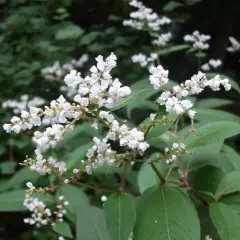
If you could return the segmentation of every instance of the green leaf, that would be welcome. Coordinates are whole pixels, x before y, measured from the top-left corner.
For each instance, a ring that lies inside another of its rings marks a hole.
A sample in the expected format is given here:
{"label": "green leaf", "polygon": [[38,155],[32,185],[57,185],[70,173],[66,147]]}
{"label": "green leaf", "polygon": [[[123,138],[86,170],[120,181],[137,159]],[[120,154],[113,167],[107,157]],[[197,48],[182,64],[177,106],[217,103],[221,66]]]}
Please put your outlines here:
{"label": "green leaf", "polygon": [[76,210],[77,212],[76,233],[76,240],[109,240],[111,239],[107,230],[104,213],[102,210],[96,207],[88,206],[84,206],[86,207],[80,207]]}
{"label": "green leaf", "polygon": [[[139,192],[142,193],[147,189],[150,187],[157,185],[159,183],[159,179],[155,172],[153,170],[151,166],[147,162],[143,164],[140,169],[137,176],[137,181],[139,189]],[[157,168],[161,173],[161,174],[166,175],[170,167],[165,161],[164,159],[159,159],[164,156],[157,153],[155,154],[153,154],[148,160],[148,162],[152,161],[156,161],[158,162],[154,163]]]}
{"label": "green leaf", "polygon": [[82,145],[77,148],[72,152],[69,153],[66,158],[67,159],[66,161],[67,169],[71,169],[75,167],[79,168],[84,165],[81,162],[85,157],[87,151],[92,145],[92,143],[88,143],[84,145]]}
{"label": "green leaf", "polygon": [[157,184],[159,181],[159,180],[156,174],[148,163],[144,163],[141,168],[138,174],[137,180],[139,188],[140,193],[142,193],[147,189],[150,187],[157,185]]}
{"label": "green leaf", "polygon": [[239,214],[240,214],[240,192],[238,192],[236,193],[223,196],[223,198],[221,198],[221,202],[229,206],[234,211]]}
{"label": "green leaf", "polygon": [[226,160],[224,161],[229,161],[233,166],[233,170],[237,170],[240,169],[240,156],[235,150],[230,147],[226,145],[224,145],[222,151],[224,154]]}
{"label": "green leaf", "polygon": [[146,94],[147,96],[151,93],[152,94],[156,92],[156,90],[150,89],[143,89],[145,90],[141,90],[135,94],[130,95],[129,97],[123,100],[119,101],[118,101],[110,108],[112,112],[113,111],[114,111],[129,105],[134,104],[140,99],[144,98]]}
{"label": "green leaf", "polygon": [[239,134],[240,132],[240,124],[230,121],[220,121],[218,122],[214,122],[206,124],[198,128],[196,128],[196,133],[198,134],[192,134],[187,138],[185,143],[186,143],[189,148],[194,148],[194,147],[206,145],[216,141],[225,139]]}
{"label": "green leaf", "polygon": [[168,47],[165,48],[159,51],[158,50],[159,55],[167,55],[167,54],[179,51],[185,50],[189,48],[189,45],[183,44],[181,45],[176,45]]}
{"label": "green leaf", "polygon": [[58,222],[53,226],[53,230],[59,234],[59,235],[70,238],[73,238],[73,236],[70,228],[68,224],[69,223],[63,222]]}
{"label": "green leaf", "polygon": [[80,45],[87,45],[89,44],[98,38],[101,34],[102,33],[98,32],[92,31],[92,32],[85,34],[81,37],[80,41]]}
{"label": "green leaf", "polygon": [[28,181],[31,181],[33,183],[40,177],[39,173],[35,172],[36,171],[31,171],[28,166],[26,167],[25,167],[16,172],[8,181],[7,184],[7,188],[18,188],[24,183]]}
{"label": "green leaf", "polygon": [[229,105],[233,103],[233,101],[227,99],[213,98],[209,98],[205,99],[199,100],[197,102],[197,107],[204,109],[208,108],[212,108],[221,107],[227,105]]}
{"label": "green leaf", "polygon": [[195,115],[195,119],[199,121],[206,122],[226,121],[230,121],[240,123],[240,118],[237,116],[231,113],[221,110],[210,109],[196,108],[197,114]]}
{"label": "green leaf", "polygon": [[129,236],[133,229],[136,219],[136,213],[135,200],[131,195],[124,193],[116,193],[112,195],[111,195],[104,204],[105,220],[106,218],[107,227],[110,235],[112,239],[117,240],[128,240]]}
{"label": "green leaf", "polygon": [[221,196],[238,191],[240,191],[240,171],[234,171],[225,176],[220,183],[216,191],[215,196],[218,200]]}
{"label": "green leaf", "polygon": [[80,207],[85,207],[89,205],[89,201],[88,198],[82,190],[82,189],[79,188],[68,184],[69,185],[64,185],[60,187],[57,193],[58,197],[59,196],[63,195],[65,198],[69,203],[70,204],[66,206],[67,211],[68,209],[68,213],[67,215],[69,219],[73,222],[75,222],[76,218],[76,213]]}
{"label": "green leaf", "polygon": [[137,203],[137,220],[134,231],[134,240],[153,240],[160,239],[169,240],[173,239],[196,240],[200,240],[200,225],[198,217],[195,209],[192,203],[189,199],[183,192],[178,189],[174,187],[166,186],[162,187],[156,186],[150,188],[144,192]]}
{"label": "green leaf", "polygon": [[204,146],[201,146],[195,149],[193,152],[192,156],[188,156],[188,155],[182,157],[182,161],[183,167],[188,169],[188,172],[192,171],[205,166],[208,165],[219,166],[219,161],[217,161],[216,157],[217,155],[220,151],[223,145],[223,140],[219,141],[217,141]]}
{"label": "green leaf", "polygon": [[82,28],[81,29],[78,25],[70,24],[72,25],[67,25],[63,27],[60,28],[55,34],[55,39],[58,40],[59,40],[76,39],[80,37],[83,33],[84,32]]}
{"label": "green leaf", "polygon": [[198,3],[202,1],[203,0],[184,0],[185,3],[189,5],[193,5]]}
{"label": "green leaf", "polygon": [[[22,190],[16,190],[7,192],[0,194],[0,212],[21,211],[25,211],[27,210],[25,206],[23,204],[25,197],[25,190],[21,189]],[[42,194],[34,193],[33,196],[34,197],[38,198],[46,204],[52,204],[54,201],[52,195],[46,194]]]}
{"label": "green leaf", "polygon": [[[167,118],[172,121],[166,124],[160,123],[156,123],[151,129],[148,133],[147,135],[147,139],[151,141],[155,141],[153,140],[159,137],[164,133],[172,126],[174,122],[177,118],[177,115],[175,114],[169,114],[167,117]],[[158,117],[155,119],[158,120],[158,118],[162,119],[162,116]]]}
{"label": "green leaf", "polygon": [[7,160],[9,161],[4,161],[0,163],[0,170],[2,175],[6,175],[13,174],[15,170],[16,165],[17,165],[16,161],[15,161]]}
{"label": "green leaf", "polygon": [[75,138],[80,136],[80,134],[85,133],[91,136],[96,136],[98,132],[98,131],[92,128],[90,123],[84,123],[80,125],[79,125],[71,131],[65,133],[63,140],[59,141],[57,145],[57,147],[64,147],[64,145],[69,144],[69,142],[74,140]]}
{"label": "green leaf", "polygon": [[183,6],[183,4],[175,1],[171,1],[169,2],[163,7],[163,11],[168,12],[174,11],[176,8]]}
{"label": "green leaf", "polygon": [[220,236],[221,240],[238,240],[240,235],[240,216],[231,209],[231,208],[224,204],[220,203],[214,203],[210,205],[210,214],[213,222]]}
{"label": "green leaf", "polygon": [[27,210],[25,206],[24,207],[23,202],[25,198],[25,191],[23,190],[14,190],[16,191],[11,191],[0,194],[0,212],[21,211],[25,211]]}
{"label": "green leaf", "polygon": [[[219,239],[219,237],[216,229],[213,223],[212,222],[209,212],[209,209],[201,202],[199,202],[199,203],[195,205],[197,210],[200,222],[201,228],[201,239],[205,239],[205,235],[206,237],[208,235],[212,237],[212,239]],[[198,201],[200,200],[195,200],[195,202]]]}
{"label": "green leaf", "polygon": [[224,173],[218,168],[210,165],[198,169],[189,173],[188,177],[190,186],[191,186],[198,191],[203,191],[208,192],[215,193],[216,190],[221,180],[224,176]]}

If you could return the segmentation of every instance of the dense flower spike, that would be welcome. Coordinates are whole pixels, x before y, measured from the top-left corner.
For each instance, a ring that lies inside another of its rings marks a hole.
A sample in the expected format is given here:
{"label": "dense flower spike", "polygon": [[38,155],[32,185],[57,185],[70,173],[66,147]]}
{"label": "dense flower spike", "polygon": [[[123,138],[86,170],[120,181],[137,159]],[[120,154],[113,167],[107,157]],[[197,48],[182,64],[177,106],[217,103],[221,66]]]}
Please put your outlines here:
{"label": "dense flower spike", "polygon": [[32,197],[31,193],[27,193],[25,197],[24,204],[25,207],[32,213],[30,218],[26,218],[25,217],[24,222],[31,225],[36,225],[36,227],[39,227],[44,226],[49,224],[53,224],[59,221],[61,222],[63,221],[63,217],[66,213],[66,210],[64,209],[64,205],[68,205],[68,201],[64,201],[64,197],[60,196],[58,200],[59,204],[56,206],[56,210],[53,212],[48,208],[47,208],[45,204],[37,198]]}
{"label": "dense flower spike", "polygon": [[140,153],[140,154],[144,153],[147,148],[149,147],[148,143],[144,141],[144,133],[134,128],[130,130],[129,129],[125,124],[121,125],[120,125],[118,121],[114,119],[114,116],[105,111],[101,111],[99,115],[100,119],[104,119],[108,122],[109,126],[109,130],[110,129],[106,137],[107,138],[111,140],[115,140],[118,138],[120,142],[120,146],[127,146],[131,149],[137,149]]}
{"label": "dense flower spike", "polygon": [[121,87],[122,86],[121,82],[117,78],[113,80],[111,74],[110,76],[110,72],[116,65],[116,57],[113,53],[104,61],[102,56],[96,57],[97,65],[90,68],[91,75],[84,78],[81,77],[80,74],[75,71],[73,71],[65,77],[65,83],[69,86],[76,84],[79,84],[78,93],[73,99],[81,105],[81,106],[86,107],[90,105],[94,106],[98,108],[105,106],[105,107],[110,108],[115,101],[123,99],[131,94],[130,88],[125,86]]}
{"label": "dense flower spike", "polygon": [[43,98],[39,97],[33,97],[31,100],[30,96],[25,94],[20,97],[20,101],[12,100],[8,100],[2,103],[2,107],[5,108],[12,108],[14,114],[19,114],[24,110],[28,110],[32,107],[37,107],[42,105],[46,102],[45,101]]}
{"label": "dense flower spike", "polygon": [[235,38],[231,36],[230,38],[229,36],[229,40],[231,44],[231,46],[227,47],[227,51],[230,52],[235,52],[240,51],[240,44]]}
{"label": "dense flower spike", "polygon": [[184,37],[184,41],[192,43],[192,47],[197,49],[200,50],[205,50],[209,48],[209,44],[207,43],[211,38],[211,36],[210,35],[206,35],[202,34],[198,31],[195,31],[191,34],[193,35],[185,35]]}
{"label": "dense flower spike", "polygon": [[42,175],[49,174],[53,173],[61,175],[67,170],[65,162],[59,162],[54,158],[50,156],[46,160],[43,156],[40,150],[38,149],[35,150],[36,157],[34,158],[27,158],[27,159],[23,161],[22,165],[27,165],[29,166],[31,170],[35,171]]}
{"label": "dense flower spike", "polygon": [[[96,57],[97,65],[90,68],[91,75],[84,78],[76,70],[72,70],[69,74],[67,74],[64,80],[68,87],[74,87],[78,89],[78,93],[74,98],[75,103],[69,103],[62,95],[56,100],[51,101],[50,106],[45,106],[44,110],[40,108],[31,107],[29,112],[23,110],[21,113],[21,118],[17,117],[13,117],[10,123],[3,126],[6,132],[14,131],[18,133],[22,130],[30,129],[34,126],[39,126],[43,124],[43,118],[48,120],[53,123],[43,131],[35,131],[33,141],[36,146],[35,154],[37,156],[33,158],[28,158],[21,164],[30,166],[30,169],[38,172],[42,175],[53,173],[61,175],[67,170],[64,162],[58,162],[54,157],[44,157],[43,154],[47,150],[55,147],[58,142],[62,139],[66,131],[73,129],[76,121],[81,117],[87,117],[94,121],[93,127],[97,128],[100,121],[109,128],[109,131],[104,139],[93,138],[94,145],[88,151],[86,155],[87,159],[85,166],[86,172],[90,174],[93,169],[104,164],[112,164],[116,159],[116,152],[112,150],[110,145],[109,140],[119,140],[120,146],[127,147],[133,150],[138,150],[141,155],[149,146],[144,140],[144,133],[135,128],[129,129],[126,124],[120,125],[111,113],[101,110],[102,107],[109,108],[116,100],[120,100],[131,94],[131,88],[124,86],[123,88],[119,79],[112,79],[110,72],[116,65],[116,57],[113,53],[104,60],[102,56]],[[78,173],[79,169],[74,169],[74,174]]]}
{"label": "dense flower spike", "polygon": [[149,78],[150,82],[154,87],[154,89],[158,89],[162,87],[164,85],[168,83],[168,70],[164,70],[162,66],[160,65],[156,67],[152,66],[149,70],[149,71],[151,74]]}
{"label": "dense flower spike", "polygon": [[222,61],[219,59],[210,59],[209,61],[201,66],[201,69],[206,72],[207,70],[208,72],[211,68],[211,67],[215,69],[221,66],[222,65]]}
{"label": "dense flower spike", "polygon": [[162,47],[166,46],[171,39],[172,38],[172,34],[170,33],[165,33],[161,34],[157,37],[158,38],[152,41],[153,45],[159,46]]}
{"label": "dense flower spike", "polygon": [[[198,74],[192,76],[190,80],[187,80],[179,86],[179,85],[173,87],[173,92],[168,91],[164,91],[157,100],[158,104],[165,106],[167,112],[172,113],[176,113],[178,116],[187,112],[190,118],[193,119],[196,113],[193,109],[193,103],[187,99],[183,99],[190,95],[200,94],[206,86],[210,87],[214,91],[219,91],[221,84],[227,92],[231,89],[231,85],[229,83],[228,79],[221,79],[217,74],[213,79],[207,80],[206,76],[203,72],[198,72]],[[154,75],[150,75],[150,82],[154,87],[156,89],[160,88],[168,82],[168,71],[164,70],[160,64],[158,67],[152,67],[149,72]]]}
{"label": "dense flower spike", "polygon": [[131,19],[122,21],[124,26],[129,26],[138,30],[148,29],[153,31],[157,31],[161,29],[162,26],[172,23],[170,19],[166,17],[162,17],[160,18],[157,13],[153,12],[153,10],[144,6],[142,2],[136,0],[132,0],[129,4],[134,7],[137,8],[137,11],[131,13],[130,15]]}
{"label": "dense flower spike", "polygon": [[94,137],[93,140],[94,144],[88,151],[86,155],[88,159],[87,160],[87,164],[85,168],[86,172],[89,174],[91,174],[93,169],[94,169],[105,164],[105,163],[110,165],[115,162],[116,158],[116,152],[112,150],[109,143],[107,138],[102,139],[102,140],[96,137]]}
{"label": "dense flower spike", "polygon": [[145,67],[154,63],[155,60],[157,60],[158,56],[156,53],[152,53],[151,52],[150,57],[148,57],[145,55],[141,53],[137,54],[132,56],[132,62],[135,63],[139,63],[141,67]]}
{"label": "dense flower spike", "polygon": [[[61,65],[60,62],[56,62],[51,66],[45,67],[47,68],[42,69],[41,73],[45,79],[52,81],[61,81],[66,74],[77,68],[78,69],[83,67],[88,60],[89,58],[87,54],[84,54],[77,60],[74,59],[69,62],[65,63]],[[66,87],[67,86],[63,85],[60,87],[60,91],[67,95],[67,97],[72,98],[77,92],[77,85],[74,85]]]}
{"label": "dense flower spike", "polygon": [[61,80],[63,76],[64,76],[72,70],[74,69],[83,67],[86,62],[87,62],[89,57],[88,56],[87,54],[83,54],[78,60],[73,59],[69,62],[65,63],[61,65],[59,61],[56,62],[51,66],[46,67],[41,70],[41,73],[44,77],[45,78],[49,80]]}

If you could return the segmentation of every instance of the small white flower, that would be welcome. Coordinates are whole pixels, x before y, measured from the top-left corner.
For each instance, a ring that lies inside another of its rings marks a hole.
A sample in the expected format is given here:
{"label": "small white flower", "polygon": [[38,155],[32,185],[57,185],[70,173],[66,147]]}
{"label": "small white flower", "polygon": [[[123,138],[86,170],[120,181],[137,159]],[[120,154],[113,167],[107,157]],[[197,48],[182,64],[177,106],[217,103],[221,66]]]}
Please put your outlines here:
{"label": "small white flower", "polygon": [[154,113],[150,114],[150,120],[153,121],[156,119],[156,114],[152,114]]}
{"label": "small white flower", "polygon": [[196,112],[197,111],[191,110],[188,111],[188,116],[192,119],[194,119]]}
{"label": "small white flower", "polygon": [[35,188],[31,182],[27,182],[26,185],[30,190],[36,189]]}
{"label": "small white flower", "polygon": [[104,202],[108,199],[107,198],[106,196],[101,196],[101,201]]}
{"label": "small white flower", "polygon": [[73,173],[75,174],[79,173],[79,169],[73,169]]}

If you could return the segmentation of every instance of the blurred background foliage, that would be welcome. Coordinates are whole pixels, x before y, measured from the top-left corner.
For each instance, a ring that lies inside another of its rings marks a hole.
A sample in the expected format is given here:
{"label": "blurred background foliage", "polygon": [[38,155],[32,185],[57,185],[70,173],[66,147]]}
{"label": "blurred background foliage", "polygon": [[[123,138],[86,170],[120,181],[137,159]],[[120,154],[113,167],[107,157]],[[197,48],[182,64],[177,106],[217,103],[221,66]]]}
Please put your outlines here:
{"label": "blurred background foliage", "polygon": [[[148,34],[144,32],[138,32],[123,26],[122,21],[127,18],[131,9],[127,1],[120,0],[0,0],[1,33],[0,38],[1,47],[0,70],[0,103],[10,99],[19,100],[22,95],[39,96],[49,101],[57,98],[60,94],[59,89],[60,83],[44,79],[41,75],[41,69],[58,61],[63,63],[87,53],[90,59],[85,68],[91,66],[96,56],[100,54],[106,56],[112,51],[118,56],[118,66],[114,71],[114,75],[120,78],[123,83],[141,89],[148,78],[147,71],[132,63],[131,56],[140,52],[147,53],[152,50]],[[239,56],[229,54],[226,50],[229,35],[240,39],[239,23],[240,0],[149,0],[144,1],[146,5],[154,9],[157,13],[166,15],[172,19],[172,29],[175,45],[183,45],[183,36],[197,29],[212,36],[209,53],[210,58],[220,58],[224,63],[220,71],[238,83],[238,78],[240,74],[239,61]],[[36,231],[23,223],[23,217],[27,214],[22,205],[25,183],[29,180],[36,184],[48,184],[54,182],[54,177],[42,177],[17,164],[24,160],[26,154],[31,154],[34,149],[31,140],[31,132],[18,135],[7,135],[1,129],[0,136],[0,176],[0,239],[56,239],[56,234],[50,230],[42,231]],[[55,156],[67,162],[68,169],[72,169],[83,159],[84,155],[90,144],[92,137],[98,134],[86,123],[78,126],[74,132],[69,133],[54,151]],[[181,51],[170,51],[161,55],[161,64],[170,70],[170,78],[176,82],[181,82],[197,71],[197,61],[193,54]],[[239,115],[239,88],[236,84],[235,91],[216,93],[207,93],[201,96],[212,98],[212,102],[201,100],[199,104],[204,109],[209,108],[209,104]],[[134,104],[125,111],[120,111],[120,116],[130,116],[132,122],[139,123],[152,111],[156,109],[155,105],[141,99],[141,104],[146,110],[139,110],[134,108]],[[100,182],[103,187],[114,187],[119,181],[117,174],[110,173],[104,169],[100,169],[91,177],[85,179],[93,184]],[[101,206],[100,193],[92,190],[85,190],[93,205]],[[0,108],[1,125],[8,121],[12,115],[11,109]],[[220,117],[219,113],[215,115],[213,110],[203,111],[199,113],[199,121],[212,117]],[[136,173],[132,172],[128,178],[129,185],[136,193]],[[76,189],[69,188],[68,192],[74,199],[77,195]],[[228,105],[223,104],[219,98],[228,100]],[[230,143],[236,149],[236,139]],[[220,116],[226,120],[232,115]]]}

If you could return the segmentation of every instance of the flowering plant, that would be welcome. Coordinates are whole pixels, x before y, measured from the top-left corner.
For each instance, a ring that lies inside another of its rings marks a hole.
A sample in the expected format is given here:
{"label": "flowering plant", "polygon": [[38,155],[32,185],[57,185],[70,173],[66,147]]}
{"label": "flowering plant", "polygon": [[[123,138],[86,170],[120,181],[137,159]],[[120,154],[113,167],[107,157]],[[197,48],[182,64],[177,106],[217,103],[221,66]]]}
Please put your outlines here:
{"label": "flowering plant", "polygon": [[[201,240],[219,239],[237,239],[239,232],[237,228],[240,222],[238,210],[234,209],[234,200],[239,199],[240,159],[236,152],[227,144],[229,139],[240,133],[239,118],[235,115],[211,108],[218,107],[218,101],[196,100],[205,91],[215,92],[235,90],[239,87],[223,75],[203,73],[213,68],[219,68],[223,63],[218,59],[211,59],[202,65],[201,61],[206,55],[206,51],[209,47],[210,36],[195,31],[190,35],[184,35],[184,41],[188,44],[181,48],[193,53],[197,60],[197,71],[186,80],[176,84],[170,79],[171,73],[162,63],[161,51],[168,49],[174,34],[165,31],[166,25],[170,25],[171,20],[165,16],[161,17],[141,2],[132,0],[129,5],[137,10],[130,14],[130,20],[123,20],[123,25],[137,30],[146,31],[152,39],[153,50],[145,54],[139,53],[132,56],[132,62],[140,64],[148,74],[148,79],[137,82],[130,87],[122,84],[121,79],[115,78],[114,69],[118,68],[117,54],[112,53],[107,56],[98,55],[95,59],[95,63],[85,72],[76,71],[88,61],[88,55],[84,54],[81,58],[62,65],[58,62],[51,66],[42,69],[41,74],[48,80],[64,81],[65,87],[61,86],[62,95],[40,108],[47,101],[37,96],[29,101],[29,97],[24,94],[20,101],[5,101],[2,106],[13,108],[15,115],[3,127],[6,133],[18,134],[24,131],[31,135],[35,147],[33,155],[27,156],[20,164],[34,176],[32,180],[27,177],[23,208],[31,213],[24,218],[24,223],[35,226],[36,229],[49,228],[55,232],[54,239],[125,240],[166,239]],[[230,41],[232,45],[227,51],[234,52],[239,50],[238,41],[231,37]],[[132,113],[136,109],[142,109],[142,115],[135,121]],[[85,192],[94,198],[98,198],[98,204],[91,204]],[[206,214],[209,227],[204,226],[202,214]],[[67,155],[63,153],[67,148],[71,149]],[[47,181],[37,181],[39,176]],[[72,152],[71,144],[77,148]]]}

